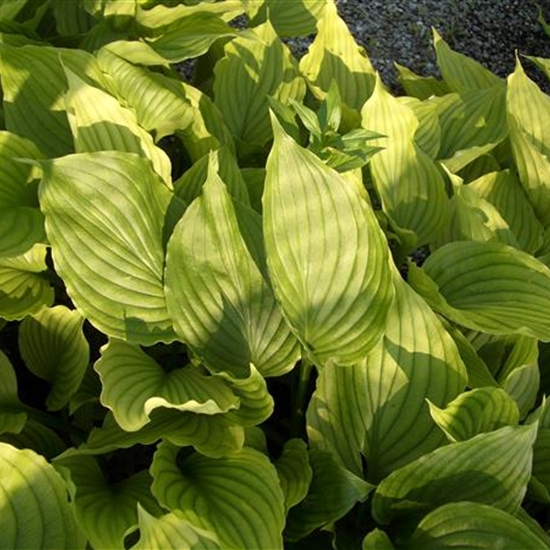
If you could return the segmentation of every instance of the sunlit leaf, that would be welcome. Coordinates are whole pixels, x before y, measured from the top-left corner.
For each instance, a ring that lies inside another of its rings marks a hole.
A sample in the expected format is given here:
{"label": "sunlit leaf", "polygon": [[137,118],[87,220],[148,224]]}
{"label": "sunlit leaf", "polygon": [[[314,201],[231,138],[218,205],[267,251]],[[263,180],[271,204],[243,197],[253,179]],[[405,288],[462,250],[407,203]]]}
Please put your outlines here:
{"label": "sunlit leaf", "polygon": [[296,331],[302,343],[317,361],[324,362],[331,358],[343,363],[351,363],[364,356],[379,340],[385,327],[385,319],[393,294],[387,246],[370,205],[346,179],[325,165],[311,152],[298,146],[283,130],[274,118],[275,142],[267,162],[267,175],[263,201],[263,222],[269,272],[278,299],[287,318]]}
{"label": "sunlit leaf", "polygon": [[406,67],[394,62],[394,64],[398,72],[398,80],[408,96],[411,96],[423,100],[427,99],[433,96],[442,96],[450,92],[448,85],[444,82],[432,76],[425,77],[417,75],[413,71]]}
{"label": "sunlit leaf", "polygon": [[163,245],[170,231],[169,223],[170,205],[174,206],[174,197],[153,171],[149,162],[130,153],[112,152],[95,152],[78,154],[43,162],[44,177],[40,190],[40,204],[46,216],[46,230],[52,246],[55,266],[78,310],[106,334],[139,343],[148,344],[175,339],[171,321],[166,310],[163,282],[164,254]]}
{"label": "sunlit leaf", "polygon": [[73,395],[77,391],[84,376],[89,360],[89,346],[82,331],[84,320],[77,311],[70,310],[64,306],[56,306],[41,311],[25,318],[22,322],[19,329],[19,347],[22,358],[31,372],[50,383],[51,390],[46,400],[46,407],[51,410],[58,410],[65,406]]}

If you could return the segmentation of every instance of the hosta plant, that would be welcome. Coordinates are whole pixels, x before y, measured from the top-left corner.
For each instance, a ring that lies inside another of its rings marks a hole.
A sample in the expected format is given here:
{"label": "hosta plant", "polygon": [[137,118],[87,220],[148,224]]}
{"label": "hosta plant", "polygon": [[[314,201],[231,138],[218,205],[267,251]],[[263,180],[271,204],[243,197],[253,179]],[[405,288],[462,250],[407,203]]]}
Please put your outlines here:
{"label": "hosta plant", "polygon": [[[403,95],[389,91],[339,16],[334,0],[125,0],[10,0],[0,3],[0,74],[2,98],[0,141],[0,548],[351,550],[477,548],[550,549],[550,367],[550,99],[530,77],[535,64],[550,75],[550,60],[518,51],[515,71],[503,80],[455,50],[434,29],[434,46],[442,79],[424,77],[398,65]],[[288,47],[290,37],[313,35],[309,50],[298,59]]]}

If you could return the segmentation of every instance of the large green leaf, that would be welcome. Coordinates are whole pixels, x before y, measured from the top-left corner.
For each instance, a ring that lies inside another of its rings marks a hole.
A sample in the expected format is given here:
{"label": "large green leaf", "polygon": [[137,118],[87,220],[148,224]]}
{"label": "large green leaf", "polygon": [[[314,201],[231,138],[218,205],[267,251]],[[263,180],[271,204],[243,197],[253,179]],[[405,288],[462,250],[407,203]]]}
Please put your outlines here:
{"label": "large green leaf", "polygon": [[214,534],[197,527],[173,513],[166,514],[158,518],[150,514],[138,504],[138,523],[140,535],[140,540],[130,549],[135,550],[150,550],[154,548],[176,548],[180,550],[220,550],[221,548]]}
{"label": "large green leaf", "polygon": [[415,136],[419,122],[412,109],[395,98],[385,90],[379,77],[377,77],[375,90],[361,110],[363,127],[389,137],[373,140],[372,144],[385,148],[375,155],[370,163],[371,174],[385,212],[396,227],[413,233],[411,248],[430,242],[448,216],[448,204],[443,177],[435,163],[416,143]]}
{"label": "large green leaf", "polygon": [[371,491],[374,487],[349,471],[336,462],[330,452],[317,450],[310,450],[309,459],[313,475],[307,496],[289,511],[285,528],[285,539],[294,540],[299,540],[318,528],[333,522],[344,516],[356,503],[365,501]]}
{"label": "large green leaf", "polygon": [[375,72],[370,61],[365,52],[356,42],[346,24],[338,14],[335,3],[331,0],[326,3],[322,16],[317,23],[317,34],[306,55],[300,61],[300,70],[307,80],[310,87],[319,100],[324,98],[332,81],[336,82],[340,91],[342,101],[350,108],[359,111],[374,89],[375,77]]}
{"label": "large green leaf", "polygon": [[526,550],[542,550],[550,548],[546,540],[536,535],[518,519],[510,514],[491,506],[474,502],[461,502],[448,504],[438,508],[426,516],[420,523],[407,544],[407,548],[411,550],[479,549]]}
{"label": "large green leaf", "polygon": [[84,319],[77,311],[70,310],[64,306],[55,306],[41,311],[25,318],[22,322],[19,329],[19,347],[21,355],[27,367],[37,376],[49,382],[51,386],[51,390],[46,400],[46,405],[49,410],[59,410],[67,404],[82,382],[89,360],[89,347],[82,330]]}
{"label": "large green leaf", "polygon": [[386,524],[395,516],[413,511],[417,512],[428,511],[447,503],[467,500],[490,505],[513,514],[518,510],[524,497],[531,472],[534,443],[537,431],[536,423],[528,426],[508,426],[492,432],[480,434],[466,441],[454,443],[440,448],[393,472],[379,484],[373,499],[373,515],[378,522]]}
{"label": "large green leaf", "polygon": [[433,96],[442,96],[448,94],[450,90],[447,84],[433,76],[426,77],[418,75],[408,68],[395,62],[394,63],[398,73],[398,80],[408,96],[424,100],[428,99]]}
{"label": "large green leaf", "polygon": [[223,549],[255,550],[259,548],[282,549],[282,532],[284,524],[284,499],[275,468],[266,456],[248,447],[219,460],[195,454],[178,458],[179,448],[163,442],[156,451],[151,468],[153,479],[152,492],[161,505],[178,514],[195,526],[215,533]]}
{"label": "large green leaf", "polygon": [[71,50],[53,47],[28,45],[19,48],[0,45],[0,72],[4,97],[4,113],[8,130],[33,141],[40,150],[48,157],[62,156],[73,151],[73,141],[65,110],[64,95],[67,89],[64,67],[84,78],[86,73],[100,79],[95,60],[91,54],[80,50]]}
{"label": "large green leaf", "polygon": [[468,184],[480,197],[488,201],[495,206],[514,234],[521,248],[527,252],[532,253],[536,252],[542,244],[543,234],[543,227],[537,219],[532,206],[516,175],[510,169],[486,174]]}
{"label": "large green leaf", "polygon": [[39,194],[41,207],[46,216],[46,227],[57,272],[61,275],[78,310],[105,334],[139,343],[148,344],[175,339],[171,321],[166,310],[163,281],[164,255],[163,244],[169,236],[171,207],[180,208],[176,200],[152,169],[149,161],[130,153],[112,152],[98,152],[72,155],[42,163],[44,175]]}
{"label": "large green leaf", "polygon": [[506,108],[512,150],[520,179],[538,217],[545,227],[550,224],[550,196],[548,192],[550,185],[550,165],[548,158],[550,151],[550,131],[545,121],[550,111],[550,97],[541,91],[539,87],[525,73],[518,59],[514,73],[508,77]]}
{"label": "large green leaf", "polygon": [[26,252],[37,242],[45,242],[44,222],[43,217],[38,208],[37,189],[32,182],[33,174],[33,166],[17,162],[16,158],[24,158],[37,159],[42,156],[33,143],[10,132],[0,131],[0,256],[17,256]]}
{"label": "large green leaf", "polygon": [[7,356],[0,350],[0,435],[6,432],[15,433],[19,433],[25,425],[28,415],[24,412],[23,405],[19,400],[17,390],[17,380],[15,371]]}
{"label": "large green leaf", "polygon": [[137,503],[158,514],[160,509],[150,491],[152,480],[148,472],[143,471],[116,482],[110,482],[105,477],[96,459],[91,456],[72,456],[57,460],[55,466],[66,479],[70,494],[76,520],[79,526],[86,535],[93,548],[124,549],[124,537],[129,530],[137,524]]}
{"label": "large green leaf", "polygon": [[448,244],[435,251],[424,264],[422,270],[410,265],[409,282],[430,304],[435,310],[463,326],[492,334],[522,334],[546,341],[550,339],[550,321],[548,315],[550,308],[550,270],[543,264],[525,252],[497,242],[462,241]]}
{"label": "large green leaf", "polygon": [[265,375],[278,375],[290,370],[300,357],[299,345],[283,318],[270,286],[265,265],[260,215],[231,199],[224,184],[211,166],[202,194],[188,209],[178,224],[169,243],[166,264],[166,288],[167,304],[177,333],[211,368],[234,373],[239,376],[246,376],[251,362]]}
{"label": "large green leaf", "polygon": [[442,434],[430,416],[426,398],[444,405],[463,390],[466,383],[465,369],[454,343],[430,308],[396,274],[395,279],[396,299],[388,317],[386,333],[382,341],[364,358],[346,370],[333,365],[326,365],[319,374],[317,389],[307,410],[308,432],[311,445],[332,451],[346,467],[357,474],[361,473],[361,452],[365,455],[367,462],[367,479],[377,481],[395,469],[434,449],[442,443]]}
{"label": "large green leaf", "polygon": [[66,97],[66,106],[68,119],[73,133],[76,153],[82,153],[100,151],[119,151],[138,154],[150,160],[154,169],[167,184],[171,186],[171,167],[169,158],[162,150],[156,147],[150,134],[138,125],[136,116],[132,110],[122,106],[115,98],[99,88],[89,85],[72,72],[66,68],[67,79],[69,87]]}
{"label": "large green leaf", "polygon": [[515,402],[503,389],[490,387],[476,389],[462,393],[444,408],[440,408],[430,403],[430,413],[435,421],[445,433],[451,442],[467,440],[477,434],[492,431],[507,425],[516,425],[519,421],[519,411]]}
{"label": "large green leaf", "polygon": [[270,23],[266,22],[228,43],[225,47],[225,56],[217,62],[215,67],[214,92],[215,102],[222,113],[225,121],[236,139],[249,144],[263,146],[272,136],[269,115],[268,95],[274,97],[286,105],[291,98],[301,102],[305,93],[305,84],[288,49],[279,39]]}
{"label": "large green leaf", "polygon": [[385,327],[385,321],[393,296],[393,290],[387,244],[370,206],[352,183],[324,164],[311,152],[298,146],[273,118],[275,141],[267,163],[267,173],[263,201],[263,222],[269,271],[275,291],[285,314],[303,344],[316,361],[325,362],[331,358],[348,365],[361,358],[379,341]]}
{"label": "large green leaf", "polygon": [[239,400],[222,379],[210,376],[197,367],[183,364],[178,368],[166,373],[158,363],[138,347],[119,340],[112,340],[101,349],[101,358],[96,362],[94,367],[101,377],[102,385],[101,401],[104,406],[112,410],[117,423],[126,431],[136,431],[150,422],[150,413],[156,408],[160,407],[211,415],[225,412],[239,405]]}
{"label": "large green leaf", "polygon": [[0,547],[7,550],[26,550],[32,548],[58,548],[85,549],[85,541],[75,522],[68,500],[64,482],[53,468],[44,458],[30,450],[19,450],[5,443],[0,443],[0,512],[2,519],[2,532],[0,540]]}
{"label": "large green leaf", "polygon": [[35,313],[45,306],[50,306],[54,299],[54,293],[44,273],[47,269],[46,258],[46,245],[36,244],[28,251],[20,256],[12,257],[0,257],[0,317],[9,320],[20,320],[29,314]]}

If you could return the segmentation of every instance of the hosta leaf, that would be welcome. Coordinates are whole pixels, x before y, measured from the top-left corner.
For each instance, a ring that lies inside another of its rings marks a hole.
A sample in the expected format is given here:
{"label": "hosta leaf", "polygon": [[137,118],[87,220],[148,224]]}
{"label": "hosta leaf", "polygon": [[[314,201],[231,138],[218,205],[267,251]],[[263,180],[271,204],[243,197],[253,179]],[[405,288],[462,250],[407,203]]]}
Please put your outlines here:
{"label": "hosta leaf", "polygon": [[386,524],[395,516],[410,511],[429,511],[443,504],[468,500],[482,504],[488,504],[512,514],[518,510],[523,499],[530,476],[534,444],[537,428],[536,423],[528,426],[508,426],[492,432],[480,434],[466,441],[445,446],[425,455],[391,474],[380,483],[373,498],[373,516],[380,523]]}
{"label": "hosta leaf", "polygon": [[517,518],[510,514],[491,506],[474,502],[462,502],[447,504],[438,508],[426,516],[420,523],[407,544],[407,548],[411,550],[479,549],[498,548],[504,550],[541,550],[549,548],[547,541],[537,536]]}
{"label": "hosta leaf", "polygon": [[548,316],[550,305],[550,270],[543,264],[525,252],[496,242],[463,241],[448,244],[435,251],[423,265],[422,270],[411,266],[408,279],[415,289],[420,292],[435,310],[463,326],[492,334],[506,334],[513,333],[531,336],[545,341],[550,340],[550,323]]}
{"label": "hosta leaf", "polygon": [[221,548],[214,534],[208,531],[199,528],[171,513],[157,518],[150,514],[138,504],[138,523],[140,534],[140,540],[130,549],[135,550],[149,550],[153,548],[177,548],[181,550],[220,550]]}
{"label": "hosta leaf", "polygon": [[311,152],[298,146],[283,130],[274,118],[275,141],[267,163],[267,174],[263,200],[264,235],[270,274],[276,294],[287,318],[296,331],[302,343],[317,361],[325,362],[331,358],[343,363],[352,363],[365,355],[379,340],[384,329],[387,312],[393,296],[387,245],[370,206],[353,184],[325,165]]}
{"label": "hosta leaf", "polygon": [[99,152],[72,155],[42,163],[44,175],[40,190],[40,203],[46,218],[47,233],[52,246],[56,269],[63,279],[78,310],[103,332],[109,335],[145,345],[174,339],[171,321],[166,310],[163,282],[165,226],[174,198],[152,169],[148,161],[133,154],[117,152]]}
{"label": "hosta leaf", "polygon": [[300,357],[298,344],[280,313],[267,277],[261,230],[261,218],[253,211],[231,199],[224,184],[211,166],[202,194],[189,208],[178,224],[169,243],[166,264],[166,287],[167,303],[177,333],[211,368],[231,372],[238,376],[246,376],[251,362],[266,376],[279,375],[291,369]]}
{"label": "hosta leaf", "polygon": [[545,427],[540,427],[534,447],[533,468],[532,474],[537,481],[543,486],[545,493],[545,501],[550,502],[550,430]]}
{"label": "hosta leaf", "polygon": [[17,381],[15,371],[7,356],[0,350],[0,434],[4,434],[5,432],[18,433],[22,430],[25,425],[28,415],[24,412],[22,403],[19,400],[17,390]]}
{"label": "hosta leaf", "polygon": [[262,146],[272,137],[269,115],[269,107],[268,96],[272,96],[286,105],[291,98],[301,102],[305,93],[305,84],[288,49],[279,39],[270,23],[266,22],[228,43],[225,47],[225,56],[217,62],[215,67],[214,92],[215,101],[234,137],[243,142],[250,144]]}
{"label": "hosta leaf", "polygon": [[378,76],[373,94],[361,110],[363,127],[389,137],[373,140],[372,144],[384,147],[370,162],[371,172],[376,189],[380,197],[384,211],[398,228],[414,232],[417,240],[416,246],[430,242],[447,217],[448,202],[443,179],[436,165],[416,143],[414,137],[418,127],[418,120],[411,108],[396,99],[385,90]]}
{"label": "hosta leaf", "polygon": [[209,458],[195,453],[185,457],[178,457],[179,449],[167,443],[162,443],[155,454],[151,468],[153,479],[152,492],[161,505],[176,513],[197,527],[213,532],[224,549],[261,548],[282,549],[282,531],[284,523],[284,498],[275,469],[266,456],[254,450],[246,448],[220,459]]}
{"label": "hosta leaf", "polygon": [[541,222],[546,226],[550,224],[550,203],[548,191],[550,187],[550,164],[548,158],[550,151],[550,131],[544,122],[550,110],[550,99],[525,73],[518,59],[514,73],[508,77],[506,104],[506,109],[512,149],[520,180]]}
{"label": "hosta leaf", "polygon": [[50,460],[57,456],[66,450],[67,445],[53,429],[32,418],[28,418],[22,430],[17,433],[9,432],[0,435],[0,441],[11,445],[19,449],[24,449],[31,450]]}
{"label": "hosta leaf", "polygon": [[238,406],[239,401],[223,380],[206,375],[196,367],[189,365],[184,365],[166,374],[159,364],[137,346],[118,340],[112,340],[101,349],[101,357],[94,366],[101,378],[102,384],[101,403],[112,411],[117,422],[125,431],[136,431],[150,422],[150,413],[156,408],[160,407],[211,415],[225,412]]}
{"label": "hosta leaf", "polygon": [[3,45],[0,48],[0,72],[4,97],[4,113],[8,130],[33,141],[46,156],[53,157],[64,155],[73,151],[73,141],[65,110],[64,95],[67,89],[67,84],[64,71],[64,66],[83,78],[86,73],[96,75],[95,58],[90,54],[83,51],[31,45],[17,48]]}
{"label": "hosta leaf", "polygon": [[286,442],[282,452],[275,464],[285,499],[285,508],[286,512],[305,498],[308,492],[313,475],[313,472],[309,462],[309,457],[306,443],[300,439],[291,439]]}
{"label": "hosta leaf", "polygon": [[465,369],[454,343],[432,311],[401,279],[395,274],[396,299],[388,317],[386,333],[382,341],[364,358],[346,370],[327,364],[320,373],[317,388],[307,412],[310,445],[331,450],[345,467],[358,474],[362,473],[360,452],[365,454],[367,461],[367,479],[378,481],[395,469],[436,448],[442,441],[442,435],[430,416],[426,398],[444,405],[462,391],[466,383]]}
{"label": "hosta leaf", "polygon": [[0,257],[0,317],[9,320],[21,320],[27,315],[38,311],[45,306],[52,305],[54,298],[54,292],[43,272],[47,270],[46,259],[46,246],[37,243],[28,251],[20,256],[12,257]]}
{"label": "hosta leaf", "polygon": [[57,460],[55,464],[67,481],[76,519],[79,526],[86,535],[93,548],[125,549],[124,538],[127,531],[137,523],[137,503],[156,512],[160,509],[150,491],[152,480],[148,472],[143,471],[115,483],[107,481],[96,459],[91,456],[74,456]]}
{"label": "hosta leaf", "polygon": [[313,92],[319,99],[323,99],[328,91],[333,79],[338,86],[343,103],[355,111],[359,111],[374,89],[375,77],[375,72],[370,61],[365,52],[356,42],[347,26],[337,13],[336,6],[332,0],[326,3],[323,14],[317,25],[317,34],[307,53],[300,61],[300,71],[304,76]]}
{"label": "hosta leaf", "polygon": [[55,18],[56,30],[60,35],[68,37],[87,33],[92,28],[95,22],[93,17],[83,9],[82,1],[78,1],[68,3],[63,0],[54,0],[51,4],[53,14]]}
{"label": "hosta leaf", "polygon": [[524,418],[533,407],[537,399],[540,383],[540,374],[538,365],[535,361],[534,363],[522,365],[511,372],[504,381],[502,385],[505,390],[516,402],[520,413],[520,418]]}
{"label": "hosta leaf", "polygon": [[110,412],[106,415],[103,425],[92,430],[87,441],[77,449],[67,451],[65,455],[94,455],[107,453],[122,448],[129,448],[137,444],[148,445],[156,442],[163,438],[176,445],[185,446],[191,445],[202,454],[216,458],[224,456],[242,448],[244,441],[244,431],[242,426],[230,425],[222,415],[204,415],[187,412],[183,412],[166,409],[157,409],[150,414],[151,421],[138,431],[132,432],[126,432],[118,424]]}
{"label": "hosta leaf", "polygon": [[399,103],[410,108],[418,121],[418,125],[414,134],[414,140],[423,152],[427,154],[430,158],[435,159],[440,148],[441,132],[440,124],[438,114],[437,105],[433,102],[417,100],[406,96],[398,98]]}
{"label": "hosta leaf", "polygon": [[22,550],[33,548],[85,548],[85,541],[76,524],[69,505],[64,482],[53,468],[44,458],[30,450],[19,450],[5,443],[0,443],[0,489],[2,496],[0,500],[0,512],[2,519],[2,532],[0,546],[5,549]]}
{"label": "hosta leaf", "polygon": [[171,167],[169,158],[162,150],[156,147],[151,136],[139,126],[134,111],[124,107],[112,96],[100,89],[89,85],[72,72],[66,68],[66,73],[69,87],[66,97],[67,115],[70,123],[74,138],[76,153],[82,153],[100,151],[119,151],[138,154],[150,160],[155,170],[167,185],[171,185]]}
{"label": "hosta leaf", "polygon": [[508,134],[505,112],[506,88],[500,84],[491,88],[467,90],[459,94],[455,93],[439,98],[436,103],[441,127],[441,145],[438,155],[442,163],[454,174],[479,157],[493,150]]}
{"label": "hosta leaf", "polygon": [[514,400],[502,388],[486,387],[472,390],[461,394],[457,397],[444,408],[440,408],[430,403],[430,412],[434,420],[445,433],[451,442],[466,440],[480,433],[489,432],[507,425],[514,425],[518,423],[520,417],[518,408]]}
{"label": "hosta leaf", "polygon": [[504,82],[476,61],[460,53],[453,51],[441,37],[435,29],[433,29],[433,37],[438,66],[445,82],[452,91],[461,93],[471,90],[476,90],[490,88],[496,85],[504,87]]}
{"label": "hosta leaf", "polygon": [[285,529],[285,538],[292,540],[298,540],[310,533],[315,529],[333,522],[345,515],[357,502],[363,502],[374,487],[347,470],[335,461],[331,454],[327,451],[311,450],[309,454],[309,459],[313,475],[307,497],[289,511]]}
{"label": "hosta leaf", "polygon": [[101,57],[107,52],[114,54],[114,56],[133,64],[137,65],[152,66],[161,65],[169,69],[170,65],[163,56],[158,53],[150,46],[144,42],[133,40],[118,40],[106,44],[96,55],[101,64]]}
{"label": "hosta leaf", "polygon": [[149,39],[149,43],[153,49],[170,63],[176,63],[200,56],[205,53],[215,41],[221,38],[235,36],[238,32],[227,25],[219,15],[205,11],[200,11],[178,19],[163,29],[162,34],[156,38]]}
{"label": "hosta leaf", "polygon": [[317,21],[322,14],[326,3],[324,0],[296,0],[290,3],[285,0],[262,0],[261,2],[248,0],[244,0],[247,11],[252,20],[250,25],[255,26],[258,20],[264,21],[268,18],[279,36],[284,37],[292,37],[305,36],[309,34],[313,34],[316,30],[316,25]]}
{"label": "hosta leaf", "polygon": [[49,410],[58,410],[65,406],[80,386],[89,362],[89,347],[82,330],[84,320],[77,311],[70,310],[64,306],[58,306],[51,308],[45,309],[24,319],[19,327],[19,347],[22,358],[31,372],[50,383],[52,389],[46,400],[46,405]]}
{"label": "hosta leaf", "polygon": [[37,159],[42,156],[33,143],[10,132],[0,131],[0,256],[17,256],[26,252],[37,242],[45,242],[44,222],[43,217],[38,208],[38,203],[36,186],[31,183],[33,169],[31,165],[16,162],[15,158],[24,158]]}
{"label": "hosta leaf", "polygon": [[408,96],[411,96],[421,100],[429,99],[432,96],[442,96],[448,94],[450,91],[446,83],[432,76],[426,77],[417,75],[413,71],[406,67],[394,62],[396,68],[398,73],[398,80]]}
{"label": "hosta leaf", "polygon": [[362,542],[361,550],[395,550],[391,540],[385,532],[377,528],[372,531],[366,535]]}
{"label": "hosta leaf", "polygon": [[542,243],[543,227],[536,218],[533,207],[529,201],[516,175],[509,170],[505,170],[486,174],[468,184],[480,197],[488,201],[495,206],[514,234],[521,248],[527,252],[533,253],[539,249]]}

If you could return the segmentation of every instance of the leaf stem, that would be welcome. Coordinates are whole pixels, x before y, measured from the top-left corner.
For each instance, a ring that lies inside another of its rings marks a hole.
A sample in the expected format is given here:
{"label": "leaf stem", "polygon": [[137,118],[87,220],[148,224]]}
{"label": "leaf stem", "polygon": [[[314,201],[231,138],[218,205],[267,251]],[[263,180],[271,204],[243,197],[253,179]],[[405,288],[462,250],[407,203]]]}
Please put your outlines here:
{"label": "leaf stem", "polygon": [[293,401],[294,403],[291,426],[291,437],[299,437],[303,435],[304,429],[303,423],[307,407],[307,397],[313,365],[309,359],[303,357],[300,364],[298,381]]}

